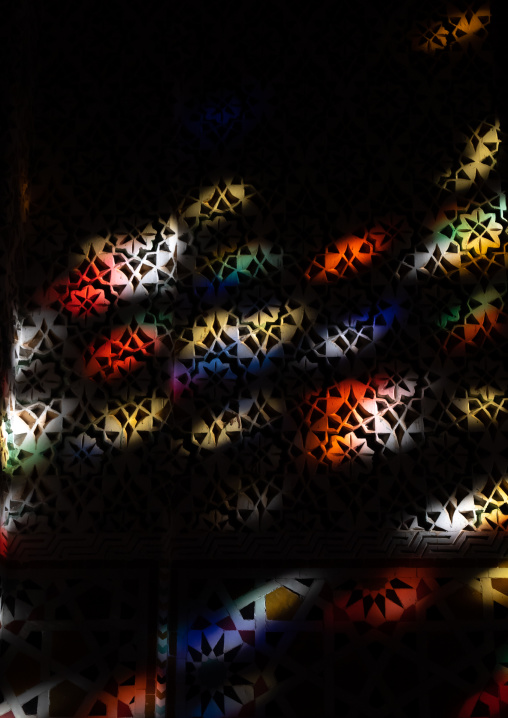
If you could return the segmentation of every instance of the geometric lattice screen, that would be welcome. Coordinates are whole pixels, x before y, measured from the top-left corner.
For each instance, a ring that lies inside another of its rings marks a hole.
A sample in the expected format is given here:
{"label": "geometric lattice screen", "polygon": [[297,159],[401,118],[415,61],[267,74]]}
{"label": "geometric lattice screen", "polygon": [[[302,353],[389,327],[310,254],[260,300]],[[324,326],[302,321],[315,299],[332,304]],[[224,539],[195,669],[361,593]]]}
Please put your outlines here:
{"label": "geometric lattice screen", "polygon": [[[357,69],[353,90],[341,74],[338,88],[319,106],[304,75],[300,96],[285,77],[289,111],[261,84],[208,93],[206,101],[181,97],[177,112],[181,145],[207,159],[202,173],[173,188],[170,198],[149,202],[133,217],[127,199],[88,208],[89,190],[52,181],[58,153],[58,172],[66,168],[66,155],[43,145],[34,184],[29,232],[34,241],[13,355],[13,392],[5,424],[11,490],[4,523],[8,535],[115,532],[136,528],[149,533],[333,531],[488,532],[503,528],[508,518],[505,392],[508,378],[503,351],[507,338],[506,203],[497,166],[502,134],[492,91],[492,55],[487,43],[491,10],[479,3],[466,9],[448,5],[435,15],[411,21],[400,10],[401,34],[388,50],[377,37]],[[298,106],[306,94],[313,132],[301,127]],[[380,93],[369,85],[387,72]],[[252,157],[250,143],[266,157]],[[382,49],[385,66],[376,69]]]}
{"label": "geometric lattice screen", "polygon": [[419,220],[389,213],[332,240],[304,262],[282,250],[270,237],[275,225],[262,194],[236,177],[218,177],[197,188],[177,218],[112,227],[73,249],[69,268],[36,292],[15,344],[15,392],[8,427],[9,469],[14,486],[6,530],[29,531],[66,527],[123,529],[132,514],[152,528],[251,531],[298,527],[302,522],[324,529],[361,529],[490,530],[507,522],[506,370],[499,358],[508,327],[503,301],[506,293],[505,200],[493,167],[499,143],[499,123],[494,119],[466,127],[457,137],[457,164],[445,175],[436,205]]}
{"label": "geometric lattice screen", "polygon": [[121,5],[37,9],[24,0],[32,28],[25,178],[19,162],[16,192],[23,206],[5,275],[2,323],[12,320],[11,365],[5,372],[5,404],[0,437],[4,474],[1,547],[9,567],[3,587],[0,716],[173,716],[177,718],[335,716],[495,717],[507,710],[508,372],[506,145],[500,8],[481,2],[317,3],[305,13],[276,3],[269,11],[221,3],[219,8]]}
{"label": "geometric lattice screen", "polygon": [[435,568],[355,569],[286,570],[283,576],[270,576],[268,570],[223,570],[219,578],[216,572],[184,570],[179,578],[180,592],[178,635],[176,643],[176,715],[287,716],[324,715],[365,716],[452,716],[459,718],[502,716],[508,704],[507,679],[506,567],[494,569],[478,577],[452,569]]}

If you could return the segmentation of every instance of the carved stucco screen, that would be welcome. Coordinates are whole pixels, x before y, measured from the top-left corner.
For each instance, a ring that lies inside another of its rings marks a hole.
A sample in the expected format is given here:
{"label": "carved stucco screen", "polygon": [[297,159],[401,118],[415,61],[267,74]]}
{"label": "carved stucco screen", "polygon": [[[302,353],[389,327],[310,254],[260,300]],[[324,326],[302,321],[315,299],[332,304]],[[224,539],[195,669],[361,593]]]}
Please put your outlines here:
{"label": "carved stucco screen", "polygon": [[[367,24],[361,7],[317,1],[307,18],[286,9],[271,22],[223,2],[217,10],[155,3],[152,16],[126,6],[123,24],[112,3],[69,6],[62,33],[47,8],[39,11],[31,121],[29,210],[24,227],[23,268],[17,300],[13,289],[1,310],[15,317],[1,435],[6,499],[1,522],[7,569],[3,584],[0,716],[162,716],[350,716],[494,717],[508,706],[506,648],[508,644],[508,509],[507,251],[503,105],[494,72],[491,9],[485,3],[395,2],[372,3]],[[125,41],[139,28],[140,52],[125,52]],[[79,43],[76,27],[91,29]]]}
{"label": "carved stucco screen", "polygon": [[[9,492],[2,528],[8,545],[34,547],[28,536],[91,535],[127,532],[168,536],[202,531],[253,532],[326,531],[347,537],[352,532],[423,539],[433,545],[433,537],[444,532],[457,546],[470,536],[503,529],[508,515],[506,472],[506,271],[506,202],[496,164],[502,134],[487,82],[463,117],[464,98],[450,97],[451,110],[438,118],[441,145],[430,130],[435,153],[411,151],[411,162],[404,156],[414,139],[397,127],[383,152],[363,126],[370,116],[356,117],[360,147],[340,147],[352,177],[333,194],[334,155],[327,162],[322,217],[288,176],[285,189],[241,173],[225,152],[228,167],[207,171],[196,187],[181,189],[167,202],[168,211],[115,214],[83,219],[83,197],[73,197],[67,219],[40,174],[34,178],[30,229],[37,241],[14,346],[10,402],[3,424]],[[484,46],[491,15],[487,6],[465,10],[449,6],[444,16],[417,22],[393,52],[401,67],[410,59],[411,73],[436,72],[445,94],[462,72],[491,72],[490,46]],[[179,112],[186,134],[206,153],[214,145],[248,141],[249,134],[270,120],[270,93],[253,83],[250,92],[223,91],[202,102],[182,101]],[[423,82],[413,99],[414,109],[429,114]],[[51,251],[64,242],[70,250],[64,255]],[[365,174],[371,148],[376,160]]]}

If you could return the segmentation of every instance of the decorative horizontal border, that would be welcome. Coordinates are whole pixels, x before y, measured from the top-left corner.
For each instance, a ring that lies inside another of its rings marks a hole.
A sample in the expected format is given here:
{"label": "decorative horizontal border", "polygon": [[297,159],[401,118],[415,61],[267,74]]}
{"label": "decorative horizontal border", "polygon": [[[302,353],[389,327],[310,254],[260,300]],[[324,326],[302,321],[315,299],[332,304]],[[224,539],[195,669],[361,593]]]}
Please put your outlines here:
{"label": "decorative horizontal border", "polygon": [[326,561],[360,559],[384,560],[389,559],[508,559],[508,533],[502,531],[468,532],[387,531],[383,532],[351,532],[335,533],[325,532],[274,534],[219,534],[203,533],[177,536],[133,533],[92,534],[79,536],[50,534],[18,535],[10,538],[6,547],[6,561],[23,562],[37,560],[115,560],[194,561],[213,560]]}

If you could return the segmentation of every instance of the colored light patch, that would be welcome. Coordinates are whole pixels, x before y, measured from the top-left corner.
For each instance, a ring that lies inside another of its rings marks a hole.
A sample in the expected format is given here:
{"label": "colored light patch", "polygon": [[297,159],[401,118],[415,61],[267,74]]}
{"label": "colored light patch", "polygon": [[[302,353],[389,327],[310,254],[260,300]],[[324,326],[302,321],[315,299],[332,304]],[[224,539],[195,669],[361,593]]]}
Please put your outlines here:
{"label": "colored light patch", "polygon": [[495,483],[490,479],[483,483],[486,484],[475,493],[475,498],[476,528],[480,530],[499,530],[508,531],[508,480],[504,478]]}
{"label": "colored light patch", "polygon": [[[61,435],[63,424],[62,414],[54,409],[51,404],[39,402],[27,406],[21,407],[9,414],[9,444],[11,456],[14,449],[18,449],[23,452],[33,453],[38,450],[44,452],[49,449],[54,441]],[[77,402],[69,402],[75,408]]]}
{"label": "colored light patch", "polygon": [[113,443],[117,448],[133,448],[146,442],[149,434],[160,430],[171,410],[171,404],[169,399],[161,398],[148,398],[138,403],[132,402],[127,402],[112,409],[106,414],[96,418],[94,425],[105,433],[108,441]]}
{"label": "colored light patch", "polygon": [[242,121],[240,127],[243,128],[246,118],[242,108],[242,101],[237,97],[233,95],[227,96],[215,99],[215,102],[211,97],[205,105],[195,105],[184,113],[184,118],[186,126],[197,136],[210,135],[213,141],[218,137],[224,139],[228,136],[229,132],[234,126],[238,129],[238,120]]}
{"label": "colored light patch", "polygon": [[454,51],[460,50],[464,51],[470,48],[475,52],[479,52],[488,34],[487,28],[491,19],[491,12],[488,4],[481,5],[473,10],[471,4],[466,11],[463,7],[454,5],[450,3],[447,10],[448,20],[447,24],[449,29],[439,20],[431,18],[417,24],[410,35],[412,50],[432,55],[448,48]]}
{"label": "colored light patch", "polygon": [[186,660],[181,667],[186,670],[186,698],[187,708],[186,715],[199,715],[205,718],[231,717],[251,714],[242,710],[242,703],[253,707],[255,698],[268,690],[264,681],[255,680],[259,673],[254,663],[254,653],[252,645],[255,632],[251,630],[242,630],[238,631],[233,628],[220,629],[216,626],[211,626],[206,631],[189,631]]}
{"label": "colored light patch", "polygon": [[[236,240],[229,246],[229,240],[223,240],[221,244],[214,244],[211,249],[214,255],[201,257],[194,270],[193,283],[194,290],[201,300],[213,306],[221,303],[237,287],[242,283],[249,282],[253,279],[264,279],[280,269],[282,265],[282,254],[276,251],[270,243],[256,242],[251,242],[241,247],[236,248]],[[215,222],[222,218],[215,218]]]}
{"label": "colored light patch", "polygon": [[[47,474],[54,474],[54,468],[52,464],[54,437],[59,435],[61,423],[52,408],[39,404],[9,413],[9,419],[5,423],[7,458],[3,471],[8,480],[4,509],[4,538],[0,540],[0,547],[3,540],[5,553],[7,552],[10,538],[26,525],[30,524],[32,516],[30,511],[26,511],[26,481],[47,481]],[[33,500],[44,500],[43,495],[36,491],[33,496]]]}
{"label": "colored light patch", "polygon": [[305,275],[312,283],[319,284],[333,283],[343,278],[353,277],[374,266],[379,261],[391,253],[396,244],[406,245],[411,236],[411,230],[403,218],[392,216],[359,234],[353,234],[342,238],[328,245],[324,253],[315,257]]}
{"label": "colored light patch", "polygon": [[242,435],[242,420],[240,412],[238,414],[225,410],[217,417],[212,416],[206,420],[200,417],[196,417],[193,422],[192,433],[192,443],[201,447],[213,451],[221,447],[225,447],[232,443],[241,439]]}
{"label": "colored light patch", "polygon": [[[9,448],[8,421],[5,419],[0,419],[0,473],[8,474],[9,457]],[[0,556],[6,557],[8,553],[8,535],[3,526],[4,520],[3,514],[0,517]],[[4,503],[4,509],[8,503],[8,496],[6,501]]]}
{"label": "colored light patch", "polygon": [[466,354],[469,348],[474,349],[482,346],[487,342],[494,342],[504,340],[508,335],[508,317],[504,309],[504,302],[502,296],[498,290],[491,286],[484,291],[476,290],[468,301],[468,311],[462,323],[455,326],[443,341],[443,348],[452,355],[458,356]]}
{"label": "colored light patch", "polygon": [[229,364],[218,359],[212,359],[212,361],[206,362],[200,362],[198,366],[198,371],[193,374],[192,379],[192,384],[195,388],[198,395],[203,395],[212,400],[216,400],[222,398],[226,399],[233,394],[237,380],[236,374],[232,372]]}
{"label": "colored light patch", "polygon": [[103,452],[97,444],[96,439],[83,432],[76,437],[72,436],[66,437],[61,455],[65,470],[72,474],[82,477],[90,473],[97,473],[100,469]]}
{"label": "colored light patch", "polygon": [[455,192],[464,193],[474,189],[474,185],[485,182],[496,165],[496,156],[500,143],[500,123],[497,117],[494,123],[483,122],[474,129],[470,128],[470,134],[462,133],[457,140],[463,145],[459,160],[460,167],[455,174],[454,181]]}
{"label": "colored light patch", "polygon": [[283,258],[282,249],[271,242],[264,240],[258,240],[256,241],[251,241],[239,248],[238,252],[235,258],[236,267],[241,275],[250,278],[258,278],[262,279],[269,276],[282,268],[282,262]]}
{"label": "colored light patch", "polygon": [[220,106],[218,105],[211,105],[204,108],[204,120],[222,126],[227,125],[239,117],[241,113],[241,104],[239,100],[233,97],[230,102],[225,105]]}
{"label": "colored light patch", "polygon": [[474,50],[478,51],[487,37],[488,33],[487,27],[490,23],[491,17],[491,13],[489,5],[485,4],[473,10],[471,4],[466,11],[458,6],[450,4],[448,8],[448,19],[453,29],[451,34],[454,42],[463,49],[470,47]]}
{"label": "colored light patch", "polygon": [[310,465],[323,462],[329,463],[334,470],[339,470],[342,464],[356,462],[366,470],[370,469],[375,451],[374,446],[380,443],[394,453],[409,451],[421,442],[423,434],[423,422],[419,413],[411,409],[411,403],[416,391],[417,382],[414,373],[402,370],[402,374],[395,373],[391,376],[380,374],[374,377],[367,383],[352,379],[345,380],[326,389],[326,394],[317,397],[313,394],[307,398],[305,405],[305,423],[308,430],[302,439],[305,459]]}
{"label": "colored light patch", "polygon": [[51,464],[51,453],[47,450],[38,447],[33,443],[25,442],[25,447],[18,450],[15,445],[9,443],[9,459],[5,471],[6,474],[12,476],[20,476],[27,477],[32,475],[40,477],[45,475]]}
{"label": "colored light patch", "polygon": [[429,237],[425,239],[423,244],[427,247],[427,251],[432,251],[438,248],[442,253],[449,250],[450,242],[454,232],[454,223],[460,210],[459,204],[457,198],[451,197],[445,201],[431,214],[427,217],[425,222],[427,227],[433,232]]}
{"label": "colored light patch", "polygon": [[110,252],[94,253],[93,246],[88,248],[88,256],[81,258],[81,262],[69,271],[68,275],[55,280],[46,291],[40,291],[36,293],[35,298],[43,307],[52,306],[69,313],[73,318],[86,323],[105,314],[110,306],[110,301],[106,296],[106,289],[115,293],[127,284],[128,280],[121,270],[121,266],[125,263],[125,258]]}
{"label": "colored light patch", "polygon": [[412,48],[413,51],[422,52],[429,54],[433,54],[446,48],[448,40],[449,32],[440,21],[435,21],[430,20],[420,23],[416,26],[411,34]]}
{"label": "colored light patch", "polygon": [[474,336],[483,325],[497,326],[504,305],[501,294],[496,289],[491,288],[484,293],[477,290],[472,294],[470,299],[465,303],[459,299],[450,287],[445,285],[444,287],[434,287],[425,297],[425,304],[426,314],[431,322],[436,324],[439,328],[452,330],[458,325],[474,325],[469,336]]}
{"label": "colored light patch", "polygon": [[500,718],[508,713],[508,671],[505,666],[498,664],[494,670],[490,678],[486,680],[483,690],[476,692],[469,698],[465,702],[455,714],[458,718],[474,718],[478,717],[493,718]]}
{"label": "colored light patch", "polygon": [[6,423],[5,419],[1,419],[0,422],[0,470],[5,470],[8,462],[9,457],[8,442],[8,435]]}
{"label": "colored light patch", "polygon": [[436,323],[439,328],[445,329],[449,325],[457,323],[460,320],[461,306],[459,301],[455,300],[439,314],[436,319]]}
{"label": "colored light patch", "polygon": [[[461,431],[474,432],[482,432],[489,437],[489,430],[498,427],[502,427],[508,417],[508,401],[501,389],[490,392],[488,387],[471,386],[466,388],[462,386],[453,394],[447,390],[448,400],[446,413],[450,421]],[[502,449],[494,444],[484,453],[491,454],[498,453]],[[454,452],[458,460],[459,451],[457,446],[450,445],[448,450]],[[441,392],[446,384],[439,386],[440,382],[434,384],[437,391]],[[428,406],[432,407],[432,400]],[[436,437],[431,437],[432,442]],[[493,433],[494,438],[497,433]]]}
{"label": "colored light patch", "polygon": [[308,460],[328,460],[335,468],[345,460],[351,460],[359,456],[368,457],[373,453],[366,444],[365,438],[359,437],[356,433],[365,422],[372,420],[377,411],[375,389],[371,386],[355,380],[346,380],[327,389],[325,396],[313,399],[313,404],[306,417],[306,422],[309,430],[305,440],[305,447]]}
{"label": "colored light patch", "polygon": [[333,283],[344,277],[354,276],[363,270],[371,266],[375,255],[372,244],[370,244],[367,237],[351,236],[333,243],[326,248],[324,255],[317,255],[305,275],[311,282],[318,284]]}
{"label": "colored light patch", "polygon": [[479,397],[482,401],[489,402],[502,399],[503,401],[508,388],[507,382],[501,377],[491,384],[487,383],[484,384],[477,381],[470,389],[470,395],[473,396]]}
{"label": "colored light patch", "polygon": [[403,618],[415,618],[414,608],[419,600],[431,591],[423,579],[415,576],[392,577],[372,577],[370,583],[378,585],[370,587],[368,579],[362,583],[358,582],[356,586],[347,590],[339,588],[334,593],[334,616],[336,621],[341,622],[345,620],[356,622],[365,622],[372,626],[379,626],[388,621],[398,621]]}
{"label": "colored light patch", "polygon": [[95,700],[90,709],[90,695],[67,680],[59,683],[50,690],[50,716],[78,715],[94,718],[128,718],[145,713],[146,707],[146,677],[132,676],[130,679],[124,676],[129,685],[124,685],[119,681],[112,678],[104,689],[93,696]]}
{"label": "colored light patch", "polygon": [[0,522],[0,556],[6,558],[8,555],[8,534],[3,528],[2,524]]}
{"label": "colored light patch", "polygon": [[353,431],[349,431],[343,436],[338,434],[330,436],[324,457],[329,461],[334,469],[338,469],[343,462],[348,461],[348,462],[360,459],[365,463],[370,466],[370,461],[374,454],[374,451],[368,445],[365,437],[360,437]]}
{"label": "colored light patch", "polygon": [[269,620],[290,620],[294,618],[298,611],[302,603],[302,599],[298,594],[283,586],[282,586],[267,594],[265,598],[266,618]]}
{"label": "colored light patch", "polygon": [[375,251],[374,246],[367,231],[363,237],[352,236],[337,241],[326,248],[324,255],[317,255],[305,275],[310,281],[316,284],[332,283],[344,278],[354,276],[363,271],[370,268],[375,260],[379,257],[380,253]]}
{"label": "colored light patch", "polygon": [[228,268],[227,263],[223,263],[221,267],[214,267],[210,270],[216,275],[212,278],[206,276],[207,273],[206,268],[203,273],[197,271],[193,279],[194,292],[205,305],[212,306],[220,305],[228,298],[230,291],[236,289],[240,282],[239,274],[236,269]]}
{"label": "colored light patch", "polygon": [[[265,674],[268,656],[275,658],[271,636],[280,636],[282,631],[287,631],[284,638],[287,650],[295,643],[295,626],[288,622],[299,616],[300,609],[304,607],[301,619],[305,621],[305,603],[307,588],[302,585],[300,591],[291,589],[298,583],[290,578],[270,581],[261,584],[241,577],[237,583],[234,577],[227,587],[221,586],[208,603],[204,596],[194,605],[186,598],[182,606],[183,612],[177,656],[178,683],[187,704],[185,715],[215,716],[218,710],[225,716],[255,715],[256,708],[265,704],[270,692],[277,689],[277,684],[270,680],[271,672],[270,663]],[[289,582],[291,588],[280,584]]]}
{"label": "colored light patch", "polygon": [[[177,246],[186,244],[178,239],[180,228],[176,219],[172,217],[169,222],[159,222],[156,229],[150,224],[139,228],[129,225],[108,238],[98,237],[82,244],[82,252],[71,255],[72,267],[67,274],[56,279],[47,289],[37,291],[33,299],[44,307],[51,306],[66,313],[85,325],[90,324],[108,312],[112,305],[118,302],[138,303],[150,297],[155,287],[173,276],[176,265]],[[152,246],[157,236],[161,240],[156,246]],[[182,271],[185,266],[185,257],[179,266]]]}
{"label": "colored light patch", "polygon": [[484,431],[490,427],[496,427],[501,423],[508,419],[508,399],[497,397],[497,400],[482,399],[481,397],[470,397],[468,403],[468,427],[470,431]]}
{"label": "colored light patch", "polygon": [[89,285],[79,290],[74,290],[70,292],[69,300],[66,305],[67,308],[74,318],[86,318],[90,316],[99,316],[107,311],[110,303],[106,298],[103,290]]}
{"label": "colored light patch", "polygon": [[112,329],[109,335],[98,335],[85,351],[83,359],[85,376],[96,381],[110,381],[119,380],[141,368],[149,359],[166,354],[167,350],[162,339],[158,337],[157,328],[152,325],[133,325],[135,326],[120,327]]}
{"label": "colored light patch", "polygon": [[364,413],[360,410],[360,406],[364,406],[369,411],[375,411],[375,390],[369,385],[353,379],[348,379],[328,388],[324,401],[319,399],[312,415],[315,419],[314,411],[317,409],[322,410],[322,414],[318,420],[312,423],[318,429],[325,428],[322,424],[327,416],[336,416],[341,425],[346,425],[351,428],[362,424],[364,419]]}
{"label": "colored light patch", "polygon": [[169,389],[169,393],[173,400],[177,403],[182,396],[190,392],[189,387],[191,379],[189,369],[182,363],[177,360],[169,360],[167,369],[169,376],[168,385]]}
{"label": "colored light patch", "polygon": [[492,212],[486,212],[482,209],[477,209],[470,213],[460,215],[460,223],[456,231],[457,236],[460,241],[462,249],[468,252],[473,251],[480,255],[486,255],[489,250],[498,249],[501,245],[501,235],[503,228],[496,219],[496,215]]}
{"label": "colored light patch", "polygon": [[208,178],[199,186],[189,192],[180,205],[179,211],[186,221],[191,223],[196,222],[200,218],[228,213],[231,217],[237,213],[245,216],[258,214],[257,204],[252,200],[259,194],[252,186],[244,183],[242,179],[237,176],[231,174],[215,178]]}
{"label": "colored light patch", "polygon": [[[467,213],[462,212],[455,201],[444,204],[435,216],[427,220],[427,225],[432,233],[417,249],[410,257],[411,263],[405,262],[405,277],[423,278],[429,275],[436,278],[447,277],[464,285],[476,285],[480,278],[506,273],[505,231],[498,218],[503,217],[506,210],[506,196],[500,193],[487,207]],[[452,290],[452,285],[440,289],[443,293]],[[440,291],[434,286],[429,286],[430,292]]]}
{"label": "colored light patch", "polygon": [[240,203],[243,197],[243,191],[238,187],[233,187],[228,183],[221,179],[217,185],[203,190],[201,194],[201,202],[213,211],[218,212],[228,211]]}
{"label": "colored light patch", "polygon": [[380,310],[374,317],[373,324],[375,329],[374,334],[376,339],[380,338],[387,330],[393,326],[396,321],[402,326],[406,323],[408,314],[407,305],[405,301],[405,297],[402,291],[398,297],[387,293],[379,299],[377,306]]}
{"label": "colored light patch", "polygon": [[224,310],[218,310],[198,317],[193,326],[185,329],[175,343],[175,355],[180,361],[193,360],[198,356],[204,357],[209,351],[219,352],[226,351],[229,347],[238,345],[238,321],[236,317]]}

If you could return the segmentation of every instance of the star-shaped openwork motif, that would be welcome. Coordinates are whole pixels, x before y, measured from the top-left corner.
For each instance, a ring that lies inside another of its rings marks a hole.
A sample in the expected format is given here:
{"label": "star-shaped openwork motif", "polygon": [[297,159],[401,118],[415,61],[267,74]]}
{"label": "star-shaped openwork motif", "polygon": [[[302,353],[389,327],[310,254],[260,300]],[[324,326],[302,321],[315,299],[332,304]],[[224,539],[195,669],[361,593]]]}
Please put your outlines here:
{"label": "star-shaped openwork motif", "polygon": [[502,226],[497,222],[495,213],[487,213],[481,208],[475,210],[469,214],[464,214],[460,216],[461,222],[457,229],[457,233],[461,239],[462,249],[466,251],[473,250],[479,254],[486,254],[489,249],[495,249],[500,247],[501,243],[500,235],[503,230]]}

